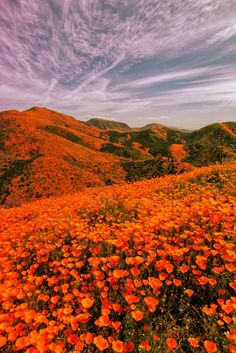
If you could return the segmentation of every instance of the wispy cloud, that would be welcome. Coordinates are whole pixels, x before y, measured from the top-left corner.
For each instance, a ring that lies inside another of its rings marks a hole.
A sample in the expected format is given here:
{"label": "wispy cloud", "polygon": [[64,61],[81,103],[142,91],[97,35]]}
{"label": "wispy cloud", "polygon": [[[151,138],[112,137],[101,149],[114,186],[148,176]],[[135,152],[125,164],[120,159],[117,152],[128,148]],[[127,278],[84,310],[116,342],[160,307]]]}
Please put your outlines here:
{"label": "wispy cloud", "polygon": [[235,87],[236,83],[236,11],[235,0],[184,0],[64,0],[1,0],[0,23],[0,109],[16,108],[24,109],[34,105],[43,105],[69,113],[81,118],[98,115],[123,120],[135,125],[136,121],[150,117],[172,116],[171,120],[181,116],[190,127],[192,123],[189,111],[195,109],[201,116],[201,121],[220,111],[231,119],[235,115],[236,103]]}

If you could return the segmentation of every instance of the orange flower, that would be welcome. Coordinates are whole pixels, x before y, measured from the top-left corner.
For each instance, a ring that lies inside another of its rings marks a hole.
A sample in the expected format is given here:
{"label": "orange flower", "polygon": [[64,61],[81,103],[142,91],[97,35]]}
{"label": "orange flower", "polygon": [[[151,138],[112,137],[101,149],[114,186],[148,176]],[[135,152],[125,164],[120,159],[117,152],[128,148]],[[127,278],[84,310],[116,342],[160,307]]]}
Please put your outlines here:
{"label": "orange flower", "polygon": [[177,346],[177,341],[173,338],[167,338],[166,343],[168,349],[170,350],[174,350]]}
{"label": "orange flower", "polygon": [[176,287],[177,287],[181,286],[182,282],[182,281],[178,279],[174,279],[173,282]]}
{"label": "orange flower", "polygon": [[236,289],[236,282],[231,282],[230,285],[230,287],[234,289],[235,291]]}
{"label": "orange flower", "polygon": [[144,316],[142,312],[138,310],[133,312],[132,313],[132,317],[137,321],[141,321],[142,320]]}
{"label": "orange flower", "polygon": [[236,353],[236,346],[234,346],[230,344],[228,347],[229,348],[229,352],[232,353]]}
{"label": "orange flower", "polygon": [[236,266],[235,268],[234,264],[230,263],[226,263],[228,264],[225,264],[226,269],[230,272],[234,272],[236,270]]}
{"label": "orange flower", "polygon": [[112,343],[112,348],[115,352],[120,353],[122,353],[124,349],[124,345],[122,341],[118,340],[114,341]]}
{"label": "orange flower", "polygon": [[161,280],[157,278],[153,277],[149,277],[148,280],[148,282],[152,289],[153,287],[154,291],[155,289],[159,289],[163,284]]}
{"label": "orange flower", "polygon": [[100,327],[104,327],[109,326],[110,322],[109,316],[103,315],[99,317],[95,322],[96,325]]}
{"label": "orange flower", "polygon": [[56,304],[57,304],[60,298],[58,295],[56,296],[54,296],[50,298],[51,303]]}
{"label": "orange flower", "polygon": [[183,266],[179,266],[181,267],[179,268],[182,273],[185,273],[189,270],[189,266],[187,265],[181,265]]}
{"label": "orange flower", "polygon": [[139,347],[144,349],[145,351],[149,352],[151,350],[151,346],[149,344],[148,340],[142,340],[139,346]]}
{"label": "orange flower", "polygon": [[185,292],[190,298],[193,294],[194,292],[194,291],[190,289],[186,289]]}
{"label": "orange flower", "polygon": [[131,272],[134,277],[138,276],[140,273],[139,269],[135,267],[131,269]]}
{"label": "orange flower", "polygon": [[94,300],[89,298],[84,298],[86,299],[82,299],[81,301],[82,307],[87,309],[93,306],[94,302]]}
{"label": "orange flower", "polygon": [[147,305],[150,312],[154,312],[156,309],[157,304],[158,306],[159,300],[153,297],[145,297],[144,300],[146,304]]}
{"label": "orange flower", "polygon": [[64,308],[63,311],[64,314],[67,315],[71,314],[73,311],[73,309],[71,308]]}
{"label": "orange flower", "polygon": [[205,314],[209,316],[211,315],[215,315],[216,313],[216,306],[210,307],[205,306],[202,310]]}
{"label": "orange flower", "polygon": [[101,351],[103,351],[109,347],[109,344],[107,340],[105,339],[104,338],[102,335],[98,335],[100,336],[96,336],[93,340],[93,341],[97,348]]}
{"label": "orange flower", "polygon": [[128,275],[129,273],[128,271],[124,270],[117,269],[113,271],[113,277],[117,279],[123,278],[124,277]]}
{"label": "orange flower", "polygon": [[76,334],[73,334],[69,335],[69,336],[67,340],[69,344],[70,342],[71,345],[75,345],[76,344],[78,340],[78,336]]}
{"label": "orange flower", "polygon": [[6,337],[2,336],[0,336],[0,347],[3,347],[7,342],[7,341]]}
{"label": "orange flower", "polygon": [[125,295],[125,298],[128,303],[129,305],[130,303],[130,305],[134,303],[138,303],[139,302],[139,298],[137,296],[131,295]]}
{"label": "orange flower", "polygon": [[198,339],[191,337],[189,337],[188,340],[191,346],[194,347],[198,347],[199,346],[199,342]]}
{"label": "orange flower", "polygon": [[217,347],[215,343],[211,341],[207,340],[204,341],[204,346],[206,349],[207,353],[213,353],[217,352]]}
{"label": "orange flower", "polygon": [[113,328],[117,331],[120,329],[122,323],[120,321],[116,321],[111,323]]}
{"label": "orange flower", "polygon": [[110,313],[110,309],[106,308],[102,308],[102,315],[108,316]]}
{"label": "orange flower", "polygon": [[90,344],[92,342],[93,338],[93,334],[89,332],[86,334],[86,336],[85,340],[86,344]]}
{"label": "orange flower", "polygon": [[230,303],[226,303],[228,304],[223,304],[222,307],[223,311],[228,314],[230,314],[233,310],[234,309],[232,304]]}

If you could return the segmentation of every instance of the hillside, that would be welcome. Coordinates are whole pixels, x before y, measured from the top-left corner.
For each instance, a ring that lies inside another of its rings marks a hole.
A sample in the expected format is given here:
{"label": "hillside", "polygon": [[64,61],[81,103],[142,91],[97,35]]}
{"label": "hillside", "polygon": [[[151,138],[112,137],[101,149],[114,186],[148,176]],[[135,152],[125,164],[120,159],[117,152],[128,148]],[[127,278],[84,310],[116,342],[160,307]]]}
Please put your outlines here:
{"label": "hillside", "polygon": [[120,161],[118,157],[102,153],[98,151],[106,140],[97,129],[92,127],[71,117],[42,108],[36,107],[24,112],[8,111],[0,113],[0,192],[0,203],[7,206],[16,205],[29,200],[72,192],[91,186],[99,186],[114,182],[119,182],[123,179],[125,174],[120,166]]}
{"label": "hillside", "polygon": [[[137,129],[142,130],[149,130],[155,128],[166,128],[166,126],[162,124],[156,123],[151,123],[149,124],[148,124],[140,128]],[[192,130],[177,128],[171,127],[167,127],[170,129],[183,132],[191,132]]]}
{"label": "hillside", "polygon": [[0,300],[1,304],[0,327],[0,350],[5,353],[20,352],[32,353],[105,352],[135,353],[142,352],[215,353],[234,353],[236,348],[235,333],[236,291],[236,259],[235,255],[236,219],[236,165],[225,165],[198,169],[178,176],[167,176],[137,183],[93,189],[71,195],[36,201],[15,209],[0,209]]}
{"label": "hillside", "polygon": [[91,126],[93,126],[101,130],[109,131],[110,129],[111,131],[113,130],[121,132],[125,132],[133,130],[126,124],[121,122],[104,119],[98,118],[95,118],[88,120],[86,123]]}
{"label": "hillside", "polygon": [[[0,112],[0,205],[12,207],[35,199],[75,192],[88,187],[100,186],[152,178],[163,175],[179,173],[197,167],[218,163],[236,161],[236,123],[231,122],[227,123],[213,124],[192,132],[186,132],[160,125],[152,124],[145,127],[124,132],[118,122],[111,121],[110,127],[117,130],[102,129],[85,123],[63,114],[44,108],[35,107],[23,112],[15,111]],[[100,119],[104,124],[108,122]]]}
{"label": "hillside", "polygon": [[[224,161],[231,161],[235,160],[236,154],[236,123],[231,122],[225,123],[218,123],[210,125],[198,130],[190,132],[166,127],[162,125],[149,125],[137,131],[132,131],[127,133],[123,132],[112,131],[108,132],[109,137],[109,141],[102,146],[101,151],[107,152],[134,160],[141,159],[145,160],[154,158],[163,160],[163,157],[169,160],[170,164],[174,164],[179,170],[189,168],[191,165],[196,166],[202,166],[212,164],[217,162],[221,163]],[[182,158],[179,157],[181,153]]]}

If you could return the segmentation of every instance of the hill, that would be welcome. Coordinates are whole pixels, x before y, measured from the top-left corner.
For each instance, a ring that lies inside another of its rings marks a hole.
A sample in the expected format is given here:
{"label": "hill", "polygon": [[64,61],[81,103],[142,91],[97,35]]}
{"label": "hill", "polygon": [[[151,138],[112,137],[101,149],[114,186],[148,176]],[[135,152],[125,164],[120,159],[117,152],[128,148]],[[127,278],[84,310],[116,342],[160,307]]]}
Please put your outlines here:
{"label": "hill", "polygon": [[109,140],[102,146],[101,151],[110,153],[135,160],[140,160],[157,159],[161,160],[166,159],[179,170],[188,168],[192,166],[202,166],[225,161],[231,161],[235,160],[236,154],[236,123],[231,122],[225,123],[218,123],[210,125],[198,130],[190,132],[166,127],[162,125],[149,125],[137,131],[123,132],[112,131],[108,132]]}
{"label": "hill", "polygon": [[[136,128],[139,130],[149,130],[155,128],[165,128],[168,126],[162,125],[164,124],[155,123],[152,123],[148,124],[140,128]],[[192,130],[178,128],[172,127],[168,127],[170,129],[183,132],[192,132]]]}
{"label": "hill", "polygon": [[125,132],[133,130],[126,124],[121,122],[104,119],[98,118],[94,118],[87,121],[87,123],[88,125],[93,126],[101,130],[110,131],[108,130],[113,130],[121,132]]}
{"label": "hill", "polygon": [[0,209],[0,300],[1,304],[0,327],[0,342],[1,352],[51,352],[55,353],[80,352],[176,352],[183,353],[190,352],[220,353],[235,352],[235,331],[236,281],[235,272],[236,200],[235,196],[236,176],[236,165],[225,165],[199,169],[177,176],[167,176],[137,183],[93,189],[71,195],[42,200],[14,209]]}
{"label": "hill", "polygon": [[24,112],[14,111],[0,112],[0,204],[9,207],[15,206],[35,199],[75,192],[84,188],[147,179],[167,174],[179,173],[197,167],[218,163],[236,161],[236,123],[231,122],[227,123],[213,124],[192,132],[186,132],[160,125],[152,124],[138,130],[122,131],[119,123],[111,121],[110,126],[119,130],[102,130],[66,115],[44,108],[34,107]]}
{"label": "hill", "polygon": [[8,111],[0,113],[0,203],[9,206],[16,205],[33,199],[77,191],[90,186],[99,186],[114,182],[120,182],[124,177],[124,172],[120,165],[120,161],[118,157],[98,152],[106,140],[97,129],[90,126],[71,117],[43,108],[36,107],[24,112]]}

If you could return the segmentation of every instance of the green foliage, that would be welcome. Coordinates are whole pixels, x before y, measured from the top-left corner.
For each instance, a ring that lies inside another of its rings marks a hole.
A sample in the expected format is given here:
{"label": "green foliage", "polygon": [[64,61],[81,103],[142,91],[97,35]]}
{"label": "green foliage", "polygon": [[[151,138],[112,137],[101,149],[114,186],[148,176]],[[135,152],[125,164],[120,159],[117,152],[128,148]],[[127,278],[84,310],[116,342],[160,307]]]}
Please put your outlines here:
{"label": "green foliage", "polygon": [[127,173],[126,180],[129,181],[136,181],[145,179],[149,179],[163,175],[170,174],[174,174],[175,172],[175,167],[172,159],[164,160],[161,158],[154,158],[156,159],[142,161],[130,162],[132,161],[127,161],[122,164],[123,167]]}
{"label": "green foliage", "polygon": [[119,147],[109,143],[105,143],[100,150],[102,152],[104,152],[114,154],[121,157],[135,159],[139,159],[143,158],[143,156],[140,152],[133,149],[129,147]]}
{"label": "green foliage", "polygon": [[228,122],[224,124],[226,125],[234,132],[232,133],[236,133],[236,123],[234,122]]}
{"label": "green foliage", "polygon": [[186,159],[186,161],[191,163],[196,166],[203,166],[211,164],[218,162],[221,163],[226,158],[227,154],[225,151],[226,147],[236,151],[236,140],[228,133],[217,124],[211,125],[191,133],[186,136],[187,140],[187,148],[188,156]]}
{"label": "green foliage", "polygon": [[58,126],[50,125],[52,126],[46,126],[46,131],[47,131],[54,134],[64,138],[74,143],[78,144],[82,144],[83,141],[82,140],[80,137]]}
{"label": "green foliage", "polygon": [[6,169],[0,177],[0,194],[3,198],[1,202],[3,205],[5,202],[6,198],[10,193],[9,189],[8,187],[11,182],[11,180],[23,174],[24,169],[29,165],[35,160],[35,158],[31,158],[33,159],[21,160],[21,159],[11,162],[7,169]]}
{"label": "green foliage", "polygon": [[[182,143],[186,140],[184,138],[186,133],[180,131],[168,129],[166,127],[165,131],[167,134],[166,138],[158,136],[157,134],[150,129],[138,131],[134,131],[129,133],[120,133],[116,131],[109,132],[109,138],[110,144],[104,148],[109,149],[109,153],[117,154],[117,148],[109,146],[111,144],[116,143],[123,144],[123,148],[127,147],[128,148],[134,150],[132,147],[133,143],[138,143],[141,149],[148,149],[149,153],[154,157],[164,156],[167,157],[171,157],[169,150],[170,146],[174,143]],[[119,156],[130,158],[131,156],[136,158],[136,156],[128,150],[129,152],[126,154],[118,154]]]}

